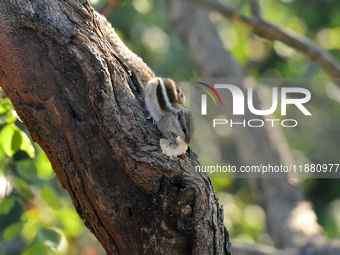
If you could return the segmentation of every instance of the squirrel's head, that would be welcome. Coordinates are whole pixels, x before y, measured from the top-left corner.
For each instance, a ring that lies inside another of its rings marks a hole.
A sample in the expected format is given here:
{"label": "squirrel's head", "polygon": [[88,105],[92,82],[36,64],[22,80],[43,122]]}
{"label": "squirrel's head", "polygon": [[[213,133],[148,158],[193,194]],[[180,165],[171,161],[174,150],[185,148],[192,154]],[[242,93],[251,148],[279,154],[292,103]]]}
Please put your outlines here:
{"label": "squirrel's head", "polygon": [[190,141],[193,130],[193,127],[192,114],[190,110],[186,108],[182,108],[176,112],[176,118],[178,122],[179,126],[179,134],[178,134],[183,141],[187,143],[191,142]]}

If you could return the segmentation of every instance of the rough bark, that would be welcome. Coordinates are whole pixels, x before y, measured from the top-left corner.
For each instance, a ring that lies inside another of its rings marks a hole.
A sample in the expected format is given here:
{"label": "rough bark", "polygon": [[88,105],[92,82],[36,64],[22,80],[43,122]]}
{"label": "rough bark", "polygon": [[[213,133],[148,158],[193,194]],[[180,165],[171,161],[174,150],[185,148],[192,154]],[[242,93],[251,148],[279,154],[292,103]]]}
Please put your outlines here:
{"label": "rough bark", "polygon": [[39,1],[17,0],[2,0],[0,6],[0,85],[12,102],[18,114],[28,129],[32,137],[43,149],[51,162],[60,183],[68,192],[79,215],[101,243],[108,254],[229,254],[230,245],[227,231],[223,224],[223,211],[220,207],[210,181],[205,174],[195,173],[194,168],[196,161],[192,161],[188,155],[173,159],[166,157],[159,148],[160,133],[146,117],[141,96],[143,82],[154,75],[143,62],[123,45],[107,22],[93,10],[87,0],[43,0]]}

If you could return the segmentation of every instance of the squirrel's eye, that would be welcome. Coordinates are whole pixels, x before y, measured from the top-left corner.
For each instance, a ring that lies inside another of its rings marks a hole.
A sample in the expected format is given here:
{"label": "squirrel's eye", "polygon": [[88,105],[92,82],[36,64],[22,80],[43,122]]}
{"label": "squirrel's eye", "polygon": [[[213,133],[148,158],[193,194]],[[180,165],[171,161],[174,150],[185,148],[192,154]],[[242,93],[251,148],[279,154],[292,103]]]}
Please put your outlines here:
{"label": "squirrel's eye", "polygon": [[185,134],[186,132],[186,128],[184,126],[182,130]]}

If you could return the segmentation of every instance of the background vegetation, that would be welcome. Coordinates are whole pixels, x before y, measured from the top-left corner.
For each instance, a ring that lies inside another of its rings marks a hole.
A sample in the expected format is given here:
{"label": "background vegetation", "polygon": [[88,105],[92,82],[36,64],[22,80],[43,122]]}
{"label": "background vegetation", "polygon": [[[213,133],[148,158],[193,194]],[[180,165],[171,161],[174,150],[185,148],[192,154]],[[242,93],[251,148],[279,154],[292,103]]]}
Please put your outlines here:
{"label": "background vegetation", "polygon": [[[99,244],[84,226],[75,211],[66,192],[60,186],[46,157],[38,145],[32,142],[23,124],[18,119],[10,102],[0,91],[0,250],[0,254],[12,255],[23,254],[83,254],[92,255],[104,253]],[[190,79],[199,76],[182,46],[167,17],[166,2],[151,0],[132,0],[125,2],[112,14],[107,17],[126,45],[146,62],[158,76],[172,77],[188,90]],[[218,25],[220,34],[236,60],[246,68],[249,74],[255,77],[269,77],[302,78],[327,77],[315,64],[297,52],[278,42],[265,41],[254,35],[243,25],[231,23],[211,12],[211,19]],[[265,19],[311,39],[321,47],[329,51],[340,61],[340,6],[336,0],[322,1],[264,0],[260,2]],[[297,135],[287,134],[288,142],[295,155],[301,155],[312,163],[339,163],[339,139],[338,132],[340,128],[340,91],[337,87],[331,86],[312,86],[310,89],[313,95],[313,122],[301,127]],[[225,211],[225,223],[232,237],[249,242],[271,244],[271,238],[266,234],[265,213],[254,202],[246,180],[242,179],[216,179],[212,180]],[[320,222],[330,238],[340,238],[340,187],[338,179],[299,179],[310,201],[312,201]],[[249,12],[246,0],[223,0],[227,5],[245,14]],[[326,133],[320,123],[329,125]],[[100,6],[102,1],[91,1],[96,6]],[[230,155],[235,154],[231,145]]]}

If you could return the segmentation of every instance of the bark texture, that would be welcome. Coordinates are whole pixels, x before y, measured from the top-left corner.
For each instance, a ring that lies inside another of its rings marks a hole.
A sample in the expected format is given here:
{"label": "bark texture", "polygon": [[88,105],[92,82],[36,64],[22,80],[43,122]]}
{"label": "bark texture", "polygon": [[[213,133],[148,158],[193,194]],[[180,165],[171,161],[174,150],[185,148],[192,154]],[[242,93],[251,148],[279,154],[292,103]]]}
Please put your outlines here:
{"label": "bark texture", "polygon": [[206,175],[193,172],[197,161],[192,161],[188,154],[172,160],[161,153],[159,145],[160,133],[146,118],[142,97],[142,86],[153,74],[142,60],[128,50],[116,36],[113,29],[104,18],[95,12],[87,0],[43,0],[39,1],[17,0],[2,0],[0,7],[0,85],[12,102],[18,114],[28,129],[32,137],[45,151],[61,184],[68,192],[79,215],[101,243],[108,254],[229,254],[230,245],[227,231],[223,224],[223,211],[220,207],[210,181]]}

